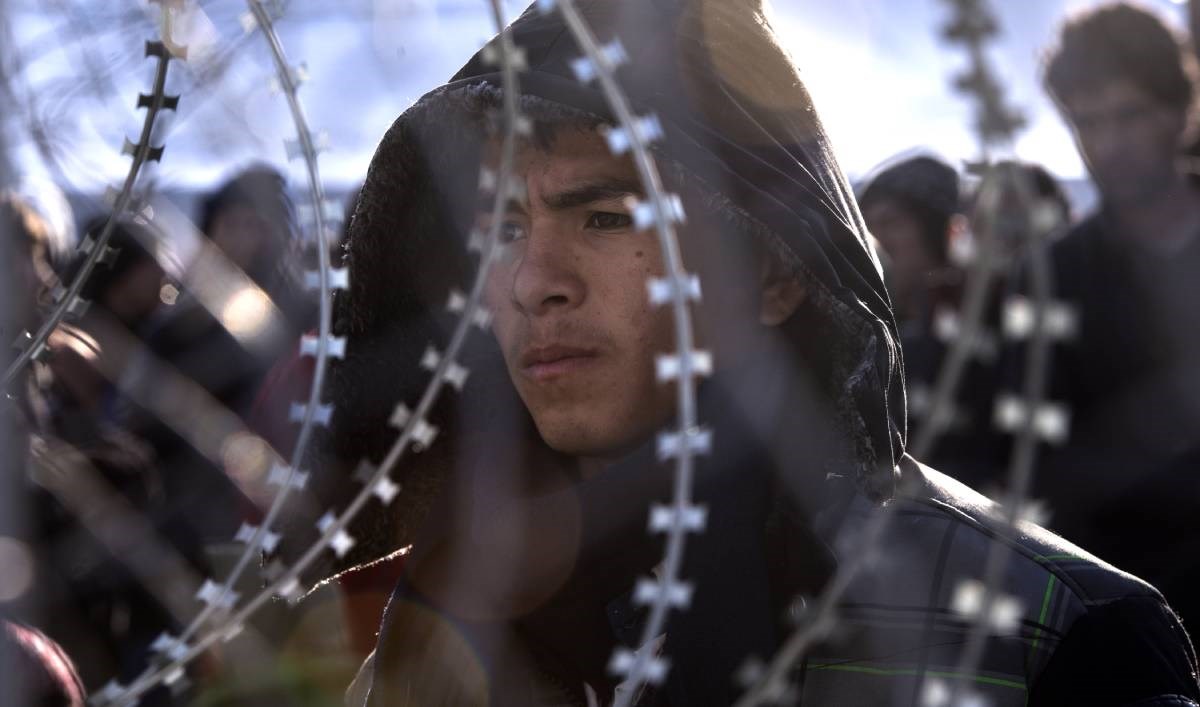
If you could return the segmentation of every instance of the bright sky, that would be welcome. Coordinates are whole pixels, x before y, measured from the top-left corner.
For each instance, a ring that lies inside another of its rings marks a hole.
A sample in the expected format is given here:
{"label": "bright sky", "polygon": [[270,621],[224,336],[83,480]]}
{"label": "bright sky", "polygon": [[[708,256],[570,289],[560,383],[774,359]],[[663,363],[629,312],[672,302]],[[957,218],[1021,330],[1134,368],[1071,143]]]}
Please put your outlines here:
{"label": "bright sky", "polygon": [[[966,61],[962,49],[941,43],[938,33],[947,16],[946,0],[774,0],[777,30],[802,69],[845,170],[855,178],[896,153],[926,147],[956,162],[976,155],[969,101],[950,89],[951,77]],[[293,63],[305,62],[310,79],[301,92],[311,126],[329,134],[332,150],[322,156],[322,175],[331,183],[346,185],[360,181],[377,141],[394,118],[423,93],[447,79],[492,32],[482,0],[347,0],[336,5],[315,0],[294,0],[277,28]],[[282,96],[271,89],[272,65],[260,35],[244,36],[239,20],[243,5],[231,0],[202,2],[189,30],[190,62],[174,66],[173,85],[184,89],[180,111],[164,129],[167,148],[162,164],[150,173],[162,186],[205,186],[252,160],[287,165],[282,141],[295,135]],[[133,109],[134,96],[148,87],[154,65],[133,48],[151,33],[156,5],[128,0],[131,9],[144,9],[123,31],[72,42],[70,32],[88,33],[41,4],[20,3],[13,27],[22,52],[37,57],[21,76],[40,113],[55,116],[51,133],[69,144],[64,172],[77,188],[92,190],[123,178],[129,161],[118,153],[124,137],[138,135],[142,113]],[[993,54],[994,65],[1008,83],[1010,101],[1031,119],[1017,146],[1018,157],[1044,163],[1059,176],[1074,178],[1084,174],[1068,133],[1039,88],[1038,59],[1064,14],[1100,0],[993,0],[1004,33]],[[241,41],[220,81],[193,88],[214,57]],[[9,140],[23,141],[22,166],[33,172],[43,171],[22,125],[9,123]],[[1143,0],[1180,27],[1184,6],[1169,0]],[[97,89],[79,77],[88,65],[111,69],[111,80]],[[65,39],[52,51],[36,39],[48,33]],[[290,174],[302,184],[300,165],[290,165]],[[508,2],[510,18],[520,12],[520,4]]]}
{"label": "bright sky", "polygon": [[[852,177],[865,173],[885,158],[916,147],[927,148],[957,162],[977,156],[977,142],[971,130],[972,107],[966,98],[953,92],[950,79],[965,65],[965,50],[941,43],[939,30],[949,16],[945,0],[777,0],[775,4],[781,37],[801,68],[844,168]],[[1010,104],[1020,109],[1030,122],[1015,147],[1019,158],[1042,163],[1060,177],[1075,178],[1086,174],[1067,130],[1039,85],[1040,58],[1046,46],[1052,44],[1063,16],[1102,3],[1098,0],[992,0],[991,5],[1003,30],[991,57],[994,68],[1008,86]],[[1185,26],[1185,3],[1162,0],[1144,3],[1181,29]],[[824,57],[835,57],[837,62],[821,61]]]}

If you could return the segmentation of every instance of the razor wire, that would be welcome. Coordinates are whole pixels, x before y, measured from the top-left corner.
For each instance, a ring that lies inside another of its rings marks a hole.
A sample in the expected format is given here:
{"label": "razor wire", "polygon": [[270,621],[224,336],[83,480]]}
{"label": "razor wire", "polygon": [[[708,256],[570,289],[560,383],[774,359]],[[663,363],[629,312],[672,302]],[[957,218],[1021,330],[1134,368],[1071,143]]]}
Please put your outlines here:
{"label": "razor wire", "polygon": [[[1025,120],[1005,105],[1001,86],[985,57],[986,45],[1000,31],[986,0],[946,0],[959,12],[945,30],[947,40],[965,45],[970,57],[970,69],[957,81],[960,90],[977,101],[976,127],[984,157],[985,181],[981,191],[982,213],[995,220],[990,230],[999,231],[1014,224],[1019,233],[998,233],[997,241],[1005,235],[1019,239],[1028,262],[1031,303],[1018,299],[1005,302],[1007,333],[1013,338],[1025,338],[1023,379],[1018,397],[996,400],[996,425],[1015,435],[1005,488],[1002,492],[1003,526],[1015,530],[1025,515],[1035,467],[1038,442],[1060,442],[1067,436],[1067,415],[1061,407],[1045,402],[1052,344],[1069,334],[1069,329],[1051,323],[1064,308],[1053,301],[1054,286],[1048,239],[1058,225],[1038,198],[1026,174],[1016,165],[992,165],[987,162],[991,145],[1011,145]],[[959,591],[970,595],[972,624],[956,672],[959,676],[945,693],[945,704],[954,707],[978,700],[966,686],[980,669],[988,635],[1009,629],[997,616],[1002,605],[1018,606],[998,591],[1010,556],[1000,543],[993,543],[988,549],[982,581],[964,579]],[[1017,219],[1004,218],[1014,212]],[[1013,322],[1028,322],[1017,327]]]}
{"label": "razor wire", "polygon": [[[116,15],[102,18],[82,17],[64,2],[48,3],[65,25],[30,37],[23,37],[21,46],[11,36],[15,66],[3,89],[11,101],[22,101],[24,110],[18,112],[33,145],[58,185],[72,184],[71,171],[63,162],[62,150],[64,138],[49,124],[52,119],[25,77],[22,96],[16,96],[17,77],[26,72],[26,67],[44,55],[69,45],[74,46],[80,57],[71,64],[77,66],[82,65],[82,71],[76,71],[64,83],[64,89],[45,92],[60,106],[75,92],[89,89],[94,99],[102,100],[115,91],[114,74],[120,68],[110,61],[105,62],[95,53],[96,47],[89,44],[85,39],[82,27],[89,23],[104,26],[111,32],[126,32],[126,17]],[[160,39],[167,20],[165,6],[157,28]],[[140,14],[135,8],[123,12],[136,16]],[[80,82],[80,74],[86,77],[87,81]]]}
{"label": "razor wire", "polygon": [[[36,13],[48,20],[48,25],[12,38],[6,52],[12,70],[0,89],[19,109],[12,118],[23,128],[23,141],[36,153],[53,182],[80,200],[88,211],[111,207],[92,195],[92,181],[102,178],[100,165],[81,156],[89,140],[78,117],[99,112],[97,106],[108,105],[117,83],[135,60],[118,38],[147,30],[156,31],[171,53],[186,64],[187,72],[173,71],[170,80],[174,92],[188,95],[169,122],[161,121],[154,133],[158,140],[175,143],[183,133],[206,142],[216,156],[254,146],[261,151],[269,137],[256,135],[244,105],[261,84],[240,73],[240,61],[251,41],[259,41],[252,32],[238,32],[226,42],[215,42],[217,26],[238,25],[242,15],[249,15],[242,1],[222,0],[201,3],[194,0],[164,0],[162,13],[144,13],[137,2],[101,6],[88,0],[55,0]],[[194,45],[178,52],[172,43],[178,33]],[[156,191],[154,181],[142,187],[148,194]],[[273,67],[269,76],[278,84]],[[160,174],[171,178],[171,169]]]}
{"label": "razor wire", "polygon": [[[243,524],[234,539],[246,546],[223,582],[205,581],[196,595],[205,605],[177,637],[164,634],[158,643],[169,655],[192,639],[210,619],[233,606],[238,598],[234,587],[260,551],[271,552],[278,541],[278,535],[272,530],[292,489],[302,487],[307,476],[300,468],[316,424],[327,424],[332,409],[320,401],[329,359],[344,355],[345,340],[332,336],[331,292],[348,286],[347,271],[331,269],[329,250],[330,235],[327,223],[328,208],[318,166],[318,141],[310,129],[298,97],[301,73],[290,65],[274,27],[270,11],[258,0],[248,0],[249,16],[243,23],[248,32],[257,27],[265,38],[297,132],[297,138],[284,143],[289,158],[303,160],[312,204],[312,240],[316,245],[318,268],[305,273],[305,287],[318,292],[318,330],[316,335],[305,335],[300,342],[301,355],[314,357],[314,371],[307,400],[292,404],[289,417],[300,426],[287,466],[273,465],[268,479],[280,486],[260,526]],[[182,675],[175,669],[168,675],[177,679]],[[118,690],[107,688],[109,694],[116,694]]]}
{"label": "razor wire", "polygon": [[[302,74],[289,64],[267,8],[257,0],[248,0],[249,11],[243,25],[249,34],[256,26],[264,35],[297,132],[297,139],[284,142],[289,159],[303,159],[312,203],[312,229],[318,260],[318,268],[304,273],[305,288],[318,291],[318,329],[316,335],[305,335],[300,341],[300,354],[315,359],[313,376],[307,401],[292,404],[290,415],[300,426],[288,465],[272,465],[269,481],[280,485],[260,526],[243,525],[234,540],[247,544],[225,580],[219,584],[207,579],[196,595],[206,605],[176,638],[165,634],[157,641],[157,648],[169,656],[179,656],[179,650],[211,619],[233,607],[238,596],[232,589],[260,550],[269,552],[279,539],[272,529],[291,489],[302,487],[307,475],[299,469],[312,435],[314,425],[327,423],[332,410],[320,401],[329,358],[344,355],[345,340],[331,336],[331,300],[333,290],[348,287],[347,271],[331,269],[329,253],[330,230],[327,221],[332,210],[326,200],[317,162],[318,141],[309,128],[297,94]],[[136,697],[133,687],[143,682],[144,674],[131,684],[130,694],[125,696],[117,683],[110,683],[98,696],[100,705],[107,699],[127,700]],[[182,678],[181,664],[172,668],[163,678],[164,683]],[[155,682],[147,684],[146,689],[156,686]]]}
{"label": "razor wire", "polygon": [[306,452],[315,424],[327,422],[329,410],[320,400],[329,359],[344,354],[345,340],[331,336],[331,301],[333,289],[348,285],[345,270],[333,271],[330,264],[326,201],[317,161],[317,143],[309,128],[298,98],[300,75],[289,64],[267,9],[257,0],[249,0],[248,5],[255,25],[266,40],[298,134],[297,139],[285,143],[289,158],[303,159],[312,203],[313,232],[318,260],[318,269],[305,273],[305,286],[318,292],[318,332],[315,336],[307,335],[300,342],[301,354],[315,358],[314,374],[307,401],[292,405],[291,418],[300,425],[288,466],[273,466],[270,478],[281,486],[260,526],[244,526],[237,536],[246,547],[218,591],[177,640],[187,641],[218,608],[228,603],[233,594],[233,588],[260,548],[269,552],[274,545],[271,530],[292,488],[302,487],[305,476],[299,469]]}
{"label": "razor wire", "polygon": [[[918,458],[927,457],[953,417],[954,398],[968,363],[985,343],[984,321],[991,288],[1004,264],[1001,252],[1004,244],[993,238],[980,239],[968,271],[963,310],[954,327],[958,334],[952,342],[935,382],[930,405],[912,446],[912,454]],[[943,32],[948,43],[963,43],[969,54],[970,67],[955,80],[956,88],[975,97],[980,102],[975,126],[980,138],[982,165],[989,165],[991,152],[996,146],[1006,144],[1023,124],[1023,118],[1004,104],[1003,89],[994,75],[986,56],[987,43],[999,29],[984,0],[946,0],[957,12]]]}
{"label": "razor wire", "polygon": [[[1025,354],[1024,377],[1018,399],[1005,397],[997,401],[997,423],[1015,434],[1005,486],[1000,500],[1003,527],[1016,530],[1019,522],[1026,517],[1036,458],[1036,447],[1046,433],[1039,410],[1045,409],[1045,391],[1049,373],[1049,353],[1055,337],[1047,315],[1051,306],[1053,282],[1046,239],[1054,229],[1038,218],[1037,201],[1030,193],[1025,175],[1016,168],[998,167],[990,168],[982,188],[981,198],[1001,199],[1003,194],[1016,195],[1020,203],[1018,207],[1030,217],[1018,226],[1025,232],[1017,235],[1027,242],[1032,300],[1029,325]],[[965,687],[979,670],[987,638],[992,633],[1002,633],[1011,629],[1011,624],[1000,615],[1012,616],[1013,600],[999,593],[1009,555],[1002,543],[994,543],[987,553],[982,580],[963,579],[959,586],[960,612],[969,615],[971,625],[956,673],[960,676],[948,690],[934,688],[940,694],[949,694],[946,705],[964,705],[976,697],[964,695]],[[996,203],[993,214],[1013,208]],[[1020,406],[1014,415],[1006,412],[1014,404]]]}
{"label": "razor wire", "polygon": [[[112,207],[112,212],[98,235],[84,240],[77,250],[86,256],[78,272],[68,286],[54,292],[55,306],[35,333],[24,331],[12,345],[21,352],[5,371],[0,386],[7,387],[28,363],[43,356],[47,352],[46,343],[49,336],[65,319],[82,316],[89,304],[79,294],[88,278],[98,264],[110,264],[116,253],[107,245],[119,220],[131,205],[134,187],[144,163],[161,161],[165,145],[151,146],[151,135],[159,114],[164,110],[175,110],[179,102],[179,95],[169,96],[165,91],[168,67],[172,54],[162,40],[146,40],[144,49],[146,57],[154,57],[158,61],[150,94],[139,94],[136,105],[147,110],[137,143],[126,138],[121,152],[132,157],[132,162],[120,189],[110,187],[106,190],[105,199]],[[168,10],[164,5],[161,9],[165,16]]]}
{"label": "razor wire", "polygon": [[[684,218],[676,197],[665,192],[647,147],[659,130],[656,117],[635,118],[612,73],[622,54],[617,43],[601,48],[574,7],[565,2],[557,6],[585,54],[575,65],[577,78],[585,82],[597,78],[620,124],[606,135],[613,153],[631,152],[645,188],[646,201],[634,206],[635,221],[641,229],[655,225],[667,265],[666,277],[647,282],[647,293],[654,305],[673,304],[676,327],[677,354],[661,356],[657,365],[660,381],[677,381],[679,402],[678,429],[661,433],[657,443],[660,460],[677,460],[672,505],[654,506],[650,513],[651,531],[667,533],[668,541],[660,580],[641,580],[635,588],[634,599],[649,606],[651,613],[644,631],[646,645],[661,631],[668,611],[685,607],[694,589],[678,579],[685,536],[704,527],[704,509],[690,502],[694,457],[709,450],[712,432],[697,426],[695,379],[711,370],[711,356],[695,349],[688,304],[699,299],[699,279],[684,271],[673,224]],[[473,326],[486,326],[489,318],[480,303],[508,194],[520,191],[509,185],[515,151],[515,135],[522,121],[517,112],[516,51],[503,27],[499,5],[492,3],[499,29],[507,129],[498,176],[485,174],[480,183],[495,181],[496,189],[492,225],[479,245],[481,264],[469,296],[452,292],[448,308],[461,316],[445,352],[429,348],[423,362],[432,372],[432,379],[414,410],[400,402],[390,420],[403,432],[377,468],[364,461],[354,475],[365,486],[341,513],[327,512],[317,524],[323,536],[288,569],[276,560],[268,568],[271,585],[226,620],[222,627],[189,644],[173,639],[167,646],[174,659],[126,687],[110,685],[96,704],[125,704],[160,682],[180,678],[182,666],[218,639],[231,637],[252,613],[275,594],[293,598],[299,590],[299,574],[327,548],[343,556],[355,542],[345,527],[373,496],[388,505],[401,491],[389,475],[409,446],[429,447],[437,436],[437,428],[425,419],[446,382],[460,389],[468,372],[454,360]],[[611,659],[610,670],[626,677],[617,700],[631,699],[643,682],[660,682],[666,675],[666,659],[646,653],[618,650]]]}
{"label": "razor wire", "polygon": [[710,452],[713,432],[698,425],[696,388],[698,378],[712,372],[712,354],[695,348],[689,304],[700,300],[699,278],[685,271],[674,226],[685,218],[677,196],[666,193],[648,147],[662,132],[656,115],[636,115],[615,77],[615,68],[626,59],[618,37],[601,46],[572,0],[538,0],[539,11],[558,10],[583,54],[572,66],[577,79],[585,83],[597,81],[618,123],[605,137],[613,154],[631,153],[647,199],[633,208],[637,228],[654,227],[665,262],[665,277],[646,283],[651,305],[671,305],[675,330],[676,353],[659,356],[656,366],[659,382],[676,382],[677,428],[660,433],[656,441],[659,460],[675,459],[672,501],[667,505],[650,508],[650,531],[667,535],[664,558],[657,579],[639,579],[634,590],[634,601],[650,608],[636,651],[618,647],[609,662],[609,671],[625,678],[615,698],[614,707],[630,706],[645,683],[662,683],[670,665],[665,657],[652,655],[653,643],[663,630],[669,611],[687,609],[695,586],[681,579],[680,574],[687,534],[704,530],[707,509],[692,500],[695,457]]}
{"label": "razor wire", "polygon": [[[312,199],[319,267],[305,274],[305,284],[320,293],[320,323],[317,335],[303,338],[301,352],[315,358],[316,366],[308,400],[292,406],[292,417],[302,425],[288,465],[271,473],[282,485],[264,520],[245,541],[246,547],[226,582],[216,588],[206,585],[204,610],[180,636],[164,644],[170,661],[152,669],[126,687],[112,684],[93,699],[93,705],[128,704],[157,684],[179,678],[184,665],[219,640],[231,639],[243,622],[275,594],[295,598],[301,572],[328,548],[341,557],[355,542],[346,529],[353,517],[374,497],[389,505],[401,491],[390,475],[410,446],[429,447],[438,431],[426,418],[446,383],[460,390],[468,372],[455,361],[472,327],[486,328],[489,319],[481,303],[483,284],[494,255],[504,201],[509,196],[516,137],[521,121],[516,102],[519,55],[503,25],[499,0],[490,0],[500,33],[499,54],[504,84],[505,136],[495,190],[492,225],[476,244],[481,262],[469,294],[452,293],[447,309],[460,317],[444,353],[431,348],[425,359],[432,378],[413,410],[400,402],[390,419],[401,435],[377,468],[363,462],[354,476],[365,486],[343,511],[326,513],[319,522],[321,538],[289,568],[275,561],[268,569],[269,586],[229,616],[237,598],[231,590],[258,550],[274,546],[272,527],[291,488],[300,488],[305,475],[300,469],[315,424],[327,424],[334,409],[320,400],[329,359],[344,356],[346,340],[332,335],[330,302],[333,290],[348,287],[348,272],[330,266],[326,217],[329,212],[317,166],[321,137],[309,131],[297,93],[302,75],[289,63],[263,0],[248,0],[251,14],[267,41],[299,135],[287,144],[289,157],[304,159]],[[684,218],[677,201],[663,187],[648,147],[661,131],[654,115],[636,116],[614,75],[624,58],[618,38],[602,46],[571,0],[538,0],[541,12],[559,11],[584,54],[575,65],[576,77],[583,83],[597,81],[619,124],[606,137],[614,154],[631,153],[646,192],[633,214],[640,228],[654,227],[668,267],[665,277],[648,282],[648,295],[653,305],[673,307],[677,351],[658,360],[659,380],[677,382],[678,426],[658,435],[659,459],[675,461],[674,493],[669,505],[655,505],[650,512],[650,532],[667,534],[667,546],[659,579],[639,581],[633,596],[651,609],[640,643],[645,648],[661,633],[670,610],[686,608],[695,587],[679,578],[687,533],[703,530],[706,510],[691,501],[695,457],[710,451],[713,433],[697,421],[696,380],[711,370],[710,354],[695,349],[688,305],[700,299],[699,280],[684,269],[674,225]],[[123,189],[114,197],[114,212],[89,252],[86,264],[58,301],[58,306],[5,375],[6,385],[24,365],[44,352],[46,339],[64,317],[81,314],[87,304],[77,298],[87,276],[106,256],[106,244],[117,219],[130,205],[132,185],[143,162],[161,158],[162,148],[149,148],[151,126],[159,109],[174,109],[178,99],[162,95],[169,51],[162,42],[147,44],[146,55],[160,57],[153,96],[139,96],[139,107],[149,107],[140,142],[125,144],[135,160]],[[1016,522],[1032,470],[1032,451],[1039,434],[1035,412],[1042,405],[1048,288],[1035,260],[1031,366],[1022,395],[1027,413],[1019,425],[1010,484],[1013,496],[1005,506],[1008,523]],[[983,246],[973,265],[961,330],[939,378],[931,413],[913,449],[931,449],[971,352],[996,268],[992,248]],[[739,704],[761,704],[780,697],[779,682],[807,647],[834,626],[836,598],[870,558],[889,517],[884,512],[864,531],[862,561],[847,564],[847,574],[838,573],[802,628],[775,657],[783,668],[756,682],[771,688],[749,693]],[[617,705],[629,705],[640,685],[665,680],[669,665],[665,657],[618,648],[608,667],[625,678],[629,689],[617,694]],[[963,664],[972,665],[972,648],[986,636],[987,623],[982,617],[973,630]],[[1002,568],[989,555],[983,618],[992,600],[987,594]],[[218,627],[200,631],[219,613]],[[958,0],[960,6],[983,4]]]}
{"label": "razor wire", "polygon": [[[200,591],[207,604],[205,619],[220,607],[231,610],[218,625],[194,640],[169,638],[159,643],[170,660],[148,670],[127,686],[112,682],[92,699],[93,705],[127,705],[158,684],[180,680],[184,666],[216,642],[234,638],[251,615],[277,595],[295,601],[301,592],[300,575],[328,548],[341,558],[356,542],[345,528],[372,498],[390,506],[402,489],[390,476],[406,450],[428,448],[434,441],[439,430],[426,419],[445,385],[461,390],[469,372],[455,360],[473,328],[487,328],[491,318],[481,304],[489,268],[494,260],[503,213],[509,198],[520,191],[512,181],[517,135],[525,122],[518,112],[517,53],[505,28],[499,0],[490,2],[500,39],[497,57],[502,73],[505,133],[498,173],[481,167],[480,188],[486,191],[494,184],[493,219],[486,233],[472,238],[473,249],[479,249],[480,265],[468,295],[452,291],[446,309],[460,316],[444,353],[429,347],[422,363],[432,371],[431,379],[413,410],[402,402],[397,405],[389,421],[402,432],[377,468],[364,461],[354,474],[363,487],[342,512],[327,511],[316,524],[322,535],[289,568],[276,559],[267,566],[268,586],[232,613],[236,598],[230,594],[234,577],[222,587],[207,584]],[[295,90],[296,72],[288,64],[269,15],[261,0],[248,0],[254,21],[266,34],[300,132],[299,145],[288,150],[304,155],[316,204],[313,216],[323,220],[324,205],[316,164],[316,142],[307,128]],[[301,350],[319,356],[344,355],[346,339],[333,337],[330,328],[330,287],[348,288],[348,270],[330,270],[322,220],[318,231],[322,270],[307,273],[305,281],[322,289],[321,332],[315,337],[305,337]],[[318,402],[324,381],[314,377],[309,403],[292,405],[292,416],[310,424],[315,420],[327,425],[332,416],[333,406]],[[280,537],[269,530],[271,513],[255,531],[237,567],[243,570],[256,547],[272,548]],[[297,440],[295,462],[279,478],[284,482],[270,512],[277,514],[287,491],[302,472],[297,469],[307,442],[307,435]],[[195,636],[204,619],[194,621],[191,635]]]}

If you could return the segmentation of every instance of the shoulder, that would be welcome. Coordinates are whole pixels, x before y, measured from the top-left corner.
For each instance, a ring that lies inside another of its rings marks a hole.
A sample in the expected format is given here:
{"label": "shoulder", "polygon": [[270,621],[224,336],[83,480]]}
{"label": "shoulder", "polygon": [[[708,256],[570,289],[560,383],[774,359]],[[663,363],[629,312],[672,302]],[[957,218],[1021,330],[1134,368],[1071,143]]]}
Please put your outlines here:
{"label": "shoulder", "polygon": [[1147,597],[1128,597],[1093,609],[1077,620],[1056,650],[1030,691],[1031,705],[1081,704],[1195,707],[1200,697],[1200,685],[1197,681],[1195,657],[1190,642],[1177,617],[1162,601]]}
{"label": "shoulder", "polygon": [[946,532],[954,532],[956,540],[948,553],[947,565],[970,575],[977,564],[976,554],[997,548],[1008,555],[1009,576],[1007,580],[1016,591],[1026,584],[1033,588],[1042,587],[1041,596],[1046,596],[1048,588],[1059,587],[1055,601],[1063,603],[1056,611],[1062,615],[1056,623],[1061,628],[1089,610],[1124,598],[1139,597],[1161,601],[1161,595],[1148,583],[1109,564],[1044,528],[1023,520],[1011,527],[1004,522],[1002,509],[997,503],[950,477],[907,458],[908,467],[902,474],[912,479],[910,492],[897,500],[899,515],[924,515]]}
{"label": "shoulder", "polygon": [[1088,658],[1078,648],[1122,641],[1142,629],[1159,641],[1157,649],[1143,651],[1156,669],[1135,666],[1111,673],[1110,680],[1131,683],[1148,675],[1142,686],[1156,696],[1178,694],[1193,700],[1192,652],[1182,629],[1155,589],[1035,524],[1023,522],[1009,527],[996,503],[947,476],[905,457],[901,464],[901,494],[883,506],[857,496],[829,539],[840,564],[862,552],[862,536],[884,514],[885,528],[838,600],[839,630],[812,652],[806,665],[805,695],[839,704],[907,704],[932,680],[946,681],[959,674],[965,646],[976,629],[990,558],[1004,560],[1002,580],[995,586],[986,642],[971,691],[994,705],[1099,704],[1137,704],[1128,702],[1034,701],[1044,679],[1065,684],[1084,679]]}
{"label": "shoulder", "polygon": [[911,492],[897,500],[899,517],[920,518],[909,532],[913,542],[931,547],[930,534],[941,533],[941,572],[945,583],[959,586],[949,594],[951,609],[964,584],[984,576],[987,556],[999,552],[1006,558],[1006,570],[999,594],[1011,611],[1009,626],[1003,628],[1014,635],[994,638],[996,645],[1008,640],[1024,657],[1024,680],[1030,688],[1030,704],[1142,704],[1141,700],[1180,698],[1182,702],[1148,702],[1144,704],[1195,704],[1185,700],[1200,700],[1195,656],[1187,634],[1158,591],[1148,583],[1109,564],[1042,527],[1022,521],[1014,528],[1003,521],[999,505],[951,478],[908,459]]}

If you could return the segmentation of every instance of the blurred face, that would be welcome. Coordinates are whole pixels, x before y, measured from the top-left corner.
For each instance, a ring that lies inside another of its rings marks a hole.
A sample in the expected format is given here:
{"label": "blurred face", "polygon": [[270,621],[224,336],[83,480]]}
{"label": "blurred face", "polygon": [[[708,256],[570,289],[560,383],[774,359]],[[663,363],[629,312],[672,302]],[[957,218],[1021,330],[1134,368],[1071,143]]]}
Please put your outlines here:
{"label": "blurred face", "polygon": [[249,270],[254,263],[256,257],[270,234],[272,226],[260,216],[254,208],[248,206],[237,205],[221,210],[213,220],[210,236],[214,244],[235,264],[243,270]]}
{"label": "blurred face", "polygon": [[924,286],[928,273],[938,267],[938,263],[926,246],[922,231],[924,227],[919,219],[901,203],[889,198],[878,198],[869,201],[863,208],[863,216],[870,232],[878,241],[890,260],[890,266],[887,273],[888,284],[896,307],[902,314],[910,309],[914,299]]}
{"label": "blurred face", "polygon": [[129,268],[122,278],[116,282],[104,293],[103,298],[106,308],[115,314],[128,326],[133,327],[140,323],[156,309],[160,301],[160,294],[165,274],[161,267],[151,258],[146,258]]}
{"label": "blurred face", "polygon": [[1135,204],[1157,195],[1167,188],[1177,176],[1175,161],[1185,124],[1183,112],[1158,102],[1127,80],[1119,79],[1108,83],[1098,90],[1077,92],[1063,99],[1065,114],[1073,127],[1080,151],[1104,198],[1112,205]]}
{"label": "blurred face", "polygon": [[550,150],[529,146],[519,150],[515,176],[527,187],[527,204],[511,204],[501,230],[502,254],[490,272],[485,296],[509,375],[547,445],[563,453],[601,459],[617,457],[645,439],[666,420],[672,408],[673,390],[655,380],[655,355],[673,349],[673,331],[669,308],[649,306],[646,282],[664,271],[654,232],[635,230],[624,200],[641,189],[630,159],[613,157],[595,131],[560,130]]}

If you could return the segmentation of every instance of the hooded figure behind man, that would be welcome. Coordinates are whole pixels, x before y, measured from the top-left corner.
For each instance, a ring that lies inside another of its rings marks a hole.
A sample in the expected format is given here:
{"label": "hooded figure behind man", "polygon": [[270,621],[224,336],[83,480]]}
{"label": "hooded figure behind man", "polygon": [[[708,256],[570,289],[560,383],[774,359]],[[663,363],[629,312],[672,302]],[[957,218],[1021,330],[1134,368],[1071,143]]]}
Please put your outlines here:
{"label": "hooded figure behind man", "polygon": [[[951,609],[961,581],[982,577],[986,556],[996,546],[1010,556],[1001,592],[1021,605],[1021,617],[989,639],[978,678],[968,687],[1000,704],[1124,704],[1176,694],[1198,700],[1191,644],[1155,590],[1033,525],[1004,530],[995,504],[905,455],[905,401],[897,330],[876,257],[809,98],[756,1],[586,2],[579,7],[602,42],[618,36],[629,58],[617,75],[639,113],[655,112],[665,129],[655,153],[668,188],[681,194],[688,220],[678,231],[686,265],[701,276],[705,300],[694,309],[700,342],[715,352],[715,374],[700,386],[700,421],[714,431],[714,449],[698,462],[694,498],[708,508],[705,532],[689,537],[682,576],[697,587],[689,609],[673,613],[652,649],[671,661],[665,681],[636,696],[642,705],[727,705],[741,692],[735,674],[748,658],[772,656],[840,566],[862,551],[860,531],[886,505],[896,514],[879,550],[841,598],[838,629],[797,664],[798,699],[811,704],[918,704],[933,681],[953,678],[971,624]],[[487,293],[493,332],[474,334],[459,359],[472,372],[461,392],[445,392],[430,416],[440,435],[428,449],[409,451],[393,476],[405,489],[391,507],[377,508],[355,522],[352,564],[413,544],[383,622],[375,655],[358,679],[351,702],[370,705],[607,703],[623,687],[607,667],[614,648],[637,646],[646,614],[630,596],[637,577],[653,577],[663,552],[662,537],[646,533],[647,509],[670,498],[672,464],[656,459],[654,433],[674,420],[672,384],[653,384],[653,355],[628,364],[626,350],[669,353],[674,341],[621,339],[627,330],[658,336],[660,311],[636,310],[657,245],[651,233],[633,230],[619,196],[638,187],[613,187],[634,172],[628,161],[598,149],[611,116],[597,88],[576,83],[569,65],[580,53],[558,14],[529,10],[510,28],[530,67],[521,74],[521,109],[536,123],[516,162],[530,199],[510,207]],[[429,380],[418,364],[428,344],[443,351],[456,318],[444,308],[449,294],[468,285],[476,264],[467,235],[478,223],[478,165],[492,158],[501,79],[481,54],[397,119],[377,150],[349,232],[350,291],[337,302],[337,333],[350,337],[347,358],[335,368],[329,468],[350,472],[364,459],[378,463],[396,437],[387,422],[399,401],[412,405]],[[346,492],[345,476],[317,481],[332,496]],[[562,339],[585,346],[539,346]]]}

